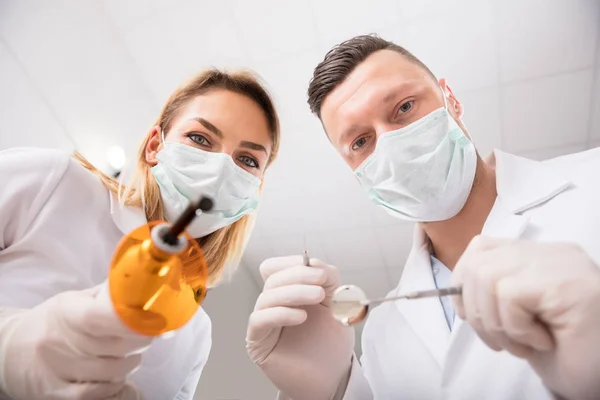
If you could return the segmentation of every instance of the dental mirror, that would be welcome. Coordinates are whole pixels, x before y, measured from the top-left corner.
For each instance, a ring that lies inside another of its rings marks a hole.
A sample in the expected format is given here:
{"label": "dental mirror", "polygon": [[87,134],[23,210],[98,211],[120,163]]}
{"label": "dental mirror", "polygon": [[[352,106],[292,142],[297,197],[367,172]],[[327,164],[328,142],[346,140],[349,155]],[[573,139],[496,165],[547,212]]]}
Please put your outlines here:
{"label": "dental mirror", "polygon": [[354,285],[344,285],[337,288],[333,295],[331,308],[335,319],[345,326],[349,326],[357,324],[364,320],[364,319],[368,313],[368,302],[367,297],[363,290]]}
{"label": "dental mirror", "polygon": [[384,298],[372,299],[368,299],[364,291],[357,286],[353,285],[344,285],[337,288],[333,293],[331,309],[335,319],[345,326],[351,326],[362,322],[366,317],[369,311],[369,305],[378,304],[385,302],[404,299],[408,300],[431,297],[440,297],[452,295],[462,295],[462,287],[450,287],[439,289],[433,289],[410,292],[396,296]]}

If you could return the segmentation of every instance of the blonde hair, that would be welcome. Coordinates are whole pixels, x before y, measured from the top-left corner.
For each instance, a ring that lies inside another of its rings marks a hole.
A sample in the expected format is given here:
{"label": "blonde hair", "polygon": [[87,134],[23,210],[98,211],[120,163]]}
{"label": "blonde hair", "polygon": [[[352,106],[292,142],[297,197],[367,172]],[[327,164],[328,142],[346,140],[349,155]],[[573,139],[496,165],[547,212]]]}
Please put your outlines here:
{"label": "blonde hair", "polygon": [[[280,138],[279,120],[272,100],[269,94],[259,82],[256,76],[247,71],[228,73],[213,69],[200,73],[178,88],[169,98],[153,126],[160,126],[166,136],[179,110],[192,99],[213,90],[226,90],[246,96],[256,102],[265,114],[272,139],[272,147],[267,166],[275,159],[279,148]],[[163,205],[159,187],[151,172],[151,166],[147,163],[145,155],[147,145],[151,136],[147,135],[138,151],[137,162],[131,181],[128,185],[124,185],[96,168],[77,152],[73,156],[84,167],[96,175],[110,191],[117,195],[123,205],[143,208],[148,221],[164,220]],[[255,212],[243,217],[234,223],[197,240],[203,251],[208,267],[208,286],[214,286],[222,277],[227,266],[237,266],[254,224]]]}

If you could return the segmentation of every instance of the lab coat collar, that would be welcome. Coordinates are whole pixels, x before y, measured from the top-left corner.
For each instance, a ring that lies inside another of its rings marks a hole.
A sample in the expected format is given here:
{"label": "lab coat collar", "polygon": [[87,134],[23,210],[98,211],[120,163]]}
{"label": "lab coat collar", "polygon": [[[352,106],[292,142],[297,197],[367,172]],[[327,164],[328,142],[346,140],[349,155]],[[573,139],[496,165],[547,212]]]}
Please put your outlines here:
{"label": "lab coat collar", "polygon": [[[395,304],[410,326],[425,344],[434,358],[441,367],[443,363],[450,333],[439,298],[426,298],[415,301],[397,301]],[[414,230],[413,243],[413,248],[406,263],[396,295],[416,290],[436,289],[431,269],[431,249],[430,242],[422,229],[417,225]]]}
{"label": "lab coat collar", "polygon": [[563,177],[552,167],[545,163],[524,158],[500,151],[496,149],[487,161],[490,165],[495,166],[498,197],[507,210],[514,214],[519,214],[548,200],[570,187],[572,183]]}
{"label": "lab coat collar", "polygon": [[[483,227],[482,234],[490,237],[519,238],[528,226],[529,217],[521,214],[525,211],[541,204],[567,189],[572,184],[546,163],[526,159],[496,150],[487,162],[496,168],[497,199]],[[450,335],[439,298],[430,298],[413,301],[399,301],[395,304],[410,326],[424,343],[440,366],[444,365],[445,358],[459,356],[453,354],[453,343],[458,341],[463,342],[474,335],[471,329],[461,329],[462,322],[457,316]],[[431,244],[424,231],[417,225],[414,232],[413,246],[408,258],[396,294],[404,293],[409,291],[435,288],[431,267]]]}
{"label": "lab coat collar", "polygon": [[122,205],[118,200],[117,196],[110,192],[110,213],[114,223],[123,234],[127,234],[139,227],[147,223],[145,215],[142,209],[138,207],[133,207]]}
{"label": "lab coat collar", "polygon": [[[486,162],[490,165],[495,166],[496,176],[497,197],[494,205],[485,223],[481,235],[491,237],[509,239],[518,239],[528,227],[530,217],[524,212],[551,199],[572,186],[572,182],[566,179],[552,167],[545,163],[527,159],[496,150]],[[476,333],[457,316],[453,325],[448,347],[447,362],[460,360],[461,354],[467,344],[471,342]],[[448,370],[444,379],[449,379],[453,372]]]}

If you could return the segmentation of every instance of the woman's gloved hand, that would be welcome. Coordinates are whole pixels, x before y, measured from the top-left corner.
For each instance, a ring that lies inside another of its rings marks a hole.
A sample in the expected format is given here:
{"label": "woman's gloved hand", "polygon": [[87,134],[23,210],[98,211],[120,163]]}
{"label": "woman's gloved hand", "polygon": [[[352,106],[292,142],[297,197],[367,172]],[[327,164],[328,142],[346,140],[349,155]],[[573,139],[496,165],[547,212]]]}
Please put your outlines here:
{"label": "woman's gloved hand", "polygon": [[600,381],[598,373],[600,369],[600,269],[580,247],[572,244],[556,244],[515,241],[477,237],[470,244],[453,271],[452,285],[463,285],[463,296],[453,296],[454,305],[459,316],[467,320],[483,341],[494,350],[505,350],[528,361],[547,386],[557,394],[567,399],[597,399],[600,393]]}
{"label": "woman's gloved hand", "polygon": [[255,311],[250,315],[247,337],[247,349],[251,358],[284,395],[295,400],[318,400],[331,399],[345,376],[350,371],[354,341],[354,331],[350,328],[345,328],[333,318],[330,308],[332,293],[339,285],[339,276],[336,268],[315,259],[310,260],[310,266],[303,266],[301,255],[268,259],[259,267],[265,283],[263,291],[256,302]]}
{"label": "woman's gloved hand", "polygon": [[139,400],[137,389],[125,380],[140,364],[142,352],[150,345],[152,338],[133,333],[120,320],[113,308],[106,285],[101,285],[90,289],[60,293],[32,309],[24,310],[0,309],[0,392],[4,392],[11,398],[22,400],[55,399],[104,399]]}

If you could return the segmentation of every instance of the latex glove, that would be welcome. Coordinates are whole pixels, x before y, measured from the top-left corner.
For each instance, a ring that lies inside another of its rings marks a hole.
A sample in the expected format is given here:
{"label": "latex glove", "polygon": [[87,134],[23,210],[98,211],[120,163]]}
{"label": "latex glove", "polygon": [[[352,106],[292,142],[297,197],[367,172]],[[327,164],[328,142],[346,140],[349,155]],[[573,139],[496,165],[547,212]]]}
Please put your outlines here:
{"label": "latex glove", "polygon": [[354,342],[354,333],[352,329],[344,327],[333,318],[330,308],[332,293],[339,285],[339,276],[336,268],[315,259],[310,260],[311,266],[304,266],[300,256],[267,259],[259,268],[265,283],[264,288],[250,317],[247,335],[247,349],[251,358],[283,393],[294,400],[314,400],[331,399],[345,376],[350,371]]}
{"label": "latex glove", "polygon": [[568,399],[597,399],[600,392],[600,381],[598,373],[600,369],[600,269],[579,246],[568,244],[547,244],[476,237],[470,244],[453,271],[452,285],[463,285],[463,295],[452,297],[458,316],[467,320],[483,341],[494,350],[506,350],[518,357],[527,359],[537,373],[552,391]]}
{"label": "latex glove", "polygon": [[105,284],[86,290],[60,293],[34,308],[27,310],[19,310],[7,316],[0,314],[0,388],[12,398],[23,400],[52,399],[106,399],[135,400],[140,398],[137,391],[126,379],[141,363],[141,352],[150,345],[152,338],[135,334],[122,324],[114,310]]}

